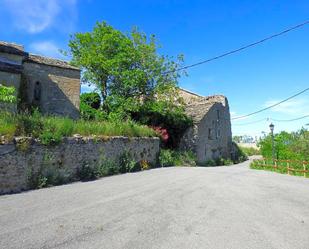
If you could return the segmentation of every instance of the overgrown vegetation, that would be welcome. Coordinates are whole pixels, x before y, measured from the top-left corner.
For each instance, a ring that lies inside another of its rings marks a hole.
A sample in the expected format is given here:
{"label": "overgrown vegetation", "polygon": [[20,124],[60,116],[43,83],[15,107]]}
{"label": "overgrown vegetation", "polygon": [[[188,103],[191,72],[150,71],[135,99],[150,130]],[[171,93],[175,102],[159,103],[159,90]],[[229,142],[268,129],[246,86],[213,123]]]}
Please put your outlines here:
{"label": "overgrown vegetation", "polygon": [[271,159],[266,159],[264,160],[255,160],[250,164],[250,168],[260,170],[264,170],[271,171],[283,174],[287,174],[296,176],[300,176],[309,177],[309,173],[302,172],[305,170],[309,170],[309,164],[302,161],[300,161],[280,160],[275,162]]}
{"label": "overgrown vegetation", "polygon": [[73,64],[80,67],[83,71],[83,83],[95,85],[100,95],[94,93],[88,94],[83,94],[81,98],[81,110],[83,118],[87,119],[122,121],[133,120],[141,124],[166,129],[169,135],[167,140],[165,146],[172,148],[176,147],[180,136],[191,124],[191,119],[186,116],[184,111],[182,99],[178,95],[177,85],[180,75],[177,69],[182,66],[183,60],[183,55],[178,56],[176,60],[171,57],[159,55],[157,51],[159,46],[154,35],[148,36],[134,27],[131,32],[123,33],[104,22],[96,24],[94,28],[91,32],[81,33],[77,33],[71,37],[69,44],[70,51],[66,53],[71,55]]}
{"label": "overgrown vegetation", "polygon": [[0,112],[0,136],[4,136],[6,139],[10,139],[14,136],[29,136],[40,139],[42,144],[49,145],[58,144],[63,139],[61,138],[71,136],[74,134],[78,134],[84,136],[117,136],[140,137],[150,137],[157,136],[155,131],[145,126],[139,125],[132,121],[128,121],[119,123],[104,121],[89,121],[81,120],[75,121],[69,118],[50,116],[42,116],[38,111],[34,111],[33,114],[15,114]]}
{"label": "overgrown vegetation", "polygon": [[216,159],[214,159],[208,160],[200,164],[200,166],[206,167],[221,166],[229,166],[235,164],[233,163],[237,163],[239,162],[235,162],[230,159],[218,158]]}
{"label": "overgrown vegetation", "polygon": [[28,173],[28,184],[31,189],[35,189],[59,185],[68,183],[76,180],[87,181],[95,180],[99,178],[119,174],[130,173],[145,170],[152,168],[152,166],[147,160],[142,160],[139,162],[134,161],[133,158],[129,152],[124,152],[117,160],[113,160],[109,159],[102,155],[98,163],[94,163],[84,162],[81,168],[78,169],[76,173],[71,172],[63,166],[59,167],[59,166],[53,164],[53,155],[46,153],[44,156],[43,162],[40,168],[36,172],[34,169],[30,169]]}
{"label": "overgrown vegetation", "polygon": [[9,87],[5,86],[0,83],[0,103],[12,103],[16,102],[15,89],[14,87]]}
{"label": "overgrown vegetation", "polygon": [[[284,131],[274,135],[275,153],[275,159],[297,160],[304,161],[309,161],[309,131],[304,128],[296,132],[289,133]],[[259,142],[260,150],[264,158],[272,158],[272,139],[270,135],[263,139]]]}
{"label": "overgrown vegetation", "polygon": [[179,166],[196,166],[196,157],[194,153],[190,151],[185,152],[166,149],[161,149],[159,157],[160,166],[162,167]]}

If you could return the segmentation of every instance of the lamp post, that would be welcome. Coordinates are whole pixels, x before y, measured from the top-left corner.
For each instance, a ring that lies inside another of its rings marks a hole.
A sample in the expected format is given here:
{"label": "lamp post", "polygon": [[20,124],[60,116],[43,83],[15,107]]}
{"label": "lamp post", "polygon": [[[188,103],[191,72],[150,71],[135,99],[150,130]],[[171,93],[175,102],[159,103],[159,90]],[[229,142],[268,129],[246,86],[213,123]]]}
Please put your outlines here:
{"label": "lamp post", "polygon": [[274,162],[275,155],[274,140],[274,125],[272,122],[269,126],[270,128],[272,140],[272,159]]}

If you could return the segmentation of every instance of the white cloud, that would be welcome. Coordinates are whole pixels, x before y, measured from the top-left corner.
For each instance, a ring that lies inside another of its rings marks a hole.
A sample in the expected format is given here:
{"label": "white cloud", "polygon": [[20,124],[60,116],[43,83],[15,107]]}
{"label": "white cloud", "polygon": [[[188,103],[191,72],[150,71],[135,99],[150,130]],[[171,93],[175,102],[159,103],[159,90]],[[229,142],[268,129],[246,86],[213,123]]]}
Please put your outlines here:
{"label": "white cloud", "polygon": [[31,43],[29,47],[31,52],[41,55],[57,58],[62,59],[65,57],[60,53],[59,48],[56,44],[51,41],[43,41],[41,42],[37,42]]}
{"label": "white cloud", "polygon": [[[279,105],[271,109],[273,113],[274,112],[289,115],[300,115],[307,114],[308,112],[309,100],[305,99],[299,99],[295,100],[290,100]],[[268,107],[275,104],[279,102],[279,100],[268,100],[270,101],[266,101],[263,106],[266,107]]]}
{"label": "white cloud", "polygon": [[[76,14],[76,0],[3,0],[6,8],[11,15],[14,24],[17,29],[25,30],[27,32],[32,34],[41,32],[50,27],[58,23],[59,25],[59,19],[63,21],[64,16],[67,22],[71,22],[74,18]],[[64,14],[63,17],[60,18],[60,14]],[[59,28],[63,27],[60,24]],[[71,24],[67,25],[70,26]]]}

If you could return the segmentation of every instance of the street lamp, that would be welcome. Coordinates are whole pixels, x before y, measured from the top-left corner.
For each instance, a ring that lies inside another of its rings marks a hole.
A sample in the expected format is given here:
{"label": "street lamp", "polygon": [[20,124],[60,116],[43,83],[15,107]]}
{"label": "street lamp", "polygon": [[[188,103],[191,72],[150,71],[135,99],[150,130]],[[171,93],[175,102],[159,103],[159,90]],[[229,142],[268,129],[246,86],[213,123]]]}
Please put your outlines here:
{"label": "street lamp", "polygon": [[271,132],[272,142],[272,160],[274,161],[275,156],[274,143],[274,125],[272,122],[269,126]]}

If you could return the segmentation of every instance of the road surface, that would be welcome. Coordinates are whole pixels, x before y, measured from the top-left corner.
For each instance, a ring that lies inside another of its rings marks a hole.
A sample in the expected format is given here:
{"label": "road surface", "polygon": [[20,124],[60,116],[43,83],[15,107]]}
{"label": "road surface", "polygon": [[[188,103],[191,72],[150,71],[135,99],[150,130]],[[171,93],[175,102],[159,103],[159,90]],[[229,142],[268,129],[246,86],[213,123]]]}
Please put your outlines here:
{"label": "road surface", "polygon": [[250,170],[247,162],[229,167],[200,168],[177,167],[158,169],[137,173],[114,176],[91,182],[79,183],[11,195],[0,196],[0,249],[23,249],[49,248],[70,249],[115,249],[119,248],[142,249],[188,249],[192,248],[229,249],[309,249],[309,179],[256,170]]}

